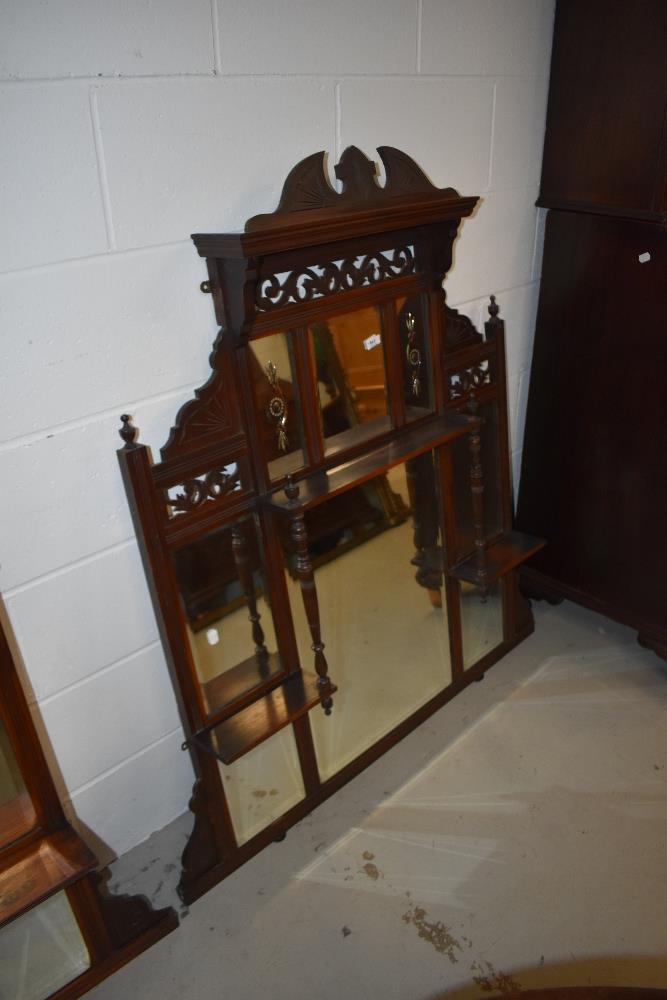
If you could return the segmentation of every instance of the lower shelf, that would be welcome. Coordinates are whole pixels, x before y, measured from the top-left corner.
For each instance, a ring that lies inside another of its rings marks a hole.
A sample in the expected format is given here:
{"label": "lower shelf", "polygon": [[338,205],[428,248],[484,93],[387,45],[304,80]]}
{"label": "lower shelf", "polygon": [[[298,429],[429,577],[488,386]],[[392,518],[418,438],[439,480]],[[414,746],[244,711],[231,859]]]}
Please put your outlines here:
{"label": "lower shelf", "polygon": [[194,735],[191,741],[227,765],[232,763],[277,732],[305,714],[337,690],[332,684],[324,696],[318,685],[318,676],[312,673],[298,672],[290,676],[278,687],[229,718]]}
{"label": "lower shelf", "polygon": [[[546,545],[545,540],[516,531],[510,531],[486,549],[486,582],[489,587],[499,579],[518,566]],[[448,571],[449,576],[462,581],[473,584],[478,584],[478,571],[475,554]]]}
{"label": "lower shelf", "polygon": [[69,828],[41,837],[18,856],[14,864],[0,873],[0,925],[15,918],[48,896],[70,884],[94,868],[97,863],[94,856],[76,833]]}

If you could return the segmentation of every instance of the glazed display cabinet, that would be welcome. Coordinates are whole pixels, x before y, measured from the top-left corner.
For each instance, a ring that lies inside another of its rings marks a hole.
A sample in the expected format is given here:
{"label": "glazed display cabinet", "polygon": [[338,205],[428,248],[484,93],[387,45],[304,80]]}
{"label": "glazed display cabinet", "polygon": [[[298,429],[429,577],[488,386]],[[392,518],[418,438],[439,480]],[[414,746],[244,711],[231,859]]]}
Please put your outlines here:
{"label": "glazed display cabinet", "polygon": [[178,918],[172,909],[153,911],[146,898],[134,896],[116,896],[107,891],[108,870],[99,873],[97,859],[66,819],[55,789],[16,670],[13,655],[5,630],[0,626],[0,996],[5,1000],[70,1000],[81,995],[176,927]]}

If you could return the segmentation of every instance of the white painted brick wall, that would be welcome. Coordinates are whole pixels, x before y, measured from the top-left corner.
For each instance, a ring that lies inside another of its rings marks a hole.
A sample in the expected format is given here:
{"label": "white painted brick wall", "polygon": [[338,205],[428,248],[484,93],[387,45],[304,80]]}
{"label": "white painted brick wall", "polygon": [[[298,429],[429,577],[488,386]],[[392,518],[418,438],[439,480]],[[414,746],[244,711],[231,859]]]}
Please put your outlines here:
{"label": "white painted brick wall", "polygon": [[543,234],[543,216],[534,207],[541,155],[554,0],[247,0],[132,0],[120,6],[100,0],[26,0],[0,6],[0,208],[3,240],[0,257],[0,586],[24,659],[30,696],[58,764],[57,779],[77,816],[115,852],[124,852],[186,809],[192,778],[188,757],[181,752],[178,719],[115,457],[119,413],[129,410],[154,449],[164,443],[177,408],[204,379],[215,329],[210,300],[197,290],[206,272],[188,239],[190,232],[241,228],[247,216],[274,208],[285,174],[299,158],[318,149],[328,150],[330,167],[347,144],[356,143],[370,156],[378,144],[393,144],[413,155],[436,183],[483,197],[475,216],[464,223],[448,285],[449,301],[482,323],[489,293],[495,292],[507,325],[513,465],[518,470]]}

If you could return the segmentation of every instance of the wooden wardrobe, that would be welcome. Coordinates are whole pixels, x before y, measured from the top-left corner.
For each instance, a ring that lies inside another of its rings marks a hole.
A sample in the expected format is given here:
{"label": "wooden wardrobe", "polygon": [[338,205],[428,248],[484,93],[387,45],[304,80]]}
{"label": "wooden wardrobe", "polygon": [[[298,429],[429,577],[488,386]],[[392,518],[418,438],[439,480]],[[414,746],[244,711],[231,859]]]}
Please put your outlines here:
{"label": "wooden wardrobe", "polygon": [[545,536],[549,544],[522,570],[522,587],[529,596],[574,600],[637,629],[639,641],[667,658],[667,323],[664,316],[667,277],[667,4],[664,0],[561,0],[557,3],[546,133],[539,205],[548,209],[540,296],[528,405],[517,518],[519,528]]}

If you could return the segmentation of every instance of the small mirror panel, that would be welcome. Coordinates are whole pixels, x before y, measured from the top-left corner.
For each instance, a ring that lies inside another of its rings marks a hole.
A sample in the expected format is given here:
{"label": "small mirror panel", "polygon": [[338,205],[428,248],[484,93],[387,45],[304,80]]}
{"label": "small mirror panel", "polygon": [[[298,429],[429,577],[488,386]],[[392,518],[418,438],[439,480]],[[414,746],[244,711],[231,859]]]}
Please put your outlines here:
{"label": "small mirror panel", "polygon": [[380,311],[375,307],[367,307],[311,324],[309,331],[314,359],[322,431],[326,454],[331,454],[381,433],[389,428],[382,322]]}
{"label": "small mirror panel", "polygon": [[231,526],[218,529],[174,552],[173,561],[180,592],[189,645],[200,685],[206,710],[211,714],[281,673],[281,664],[276,649],[276,639],[271,611],[266,601],[266,588],[262,562],[253,519],[247,518]]}
{"label": "small mirror panel", "polygon": [[464,582],[459,583],[464,668],[470,668],[503,641],[503,583],[499,580],[487,593],[484,598],[477,586]]}
{"label": "small mirror panel", "polygon": [[291,338],[289,334],[282,332],[251,340],[249,355],[250,373],[258,416],[257,424],[270,477],[274,481],[303,467],[305,463],[303,427]]}

